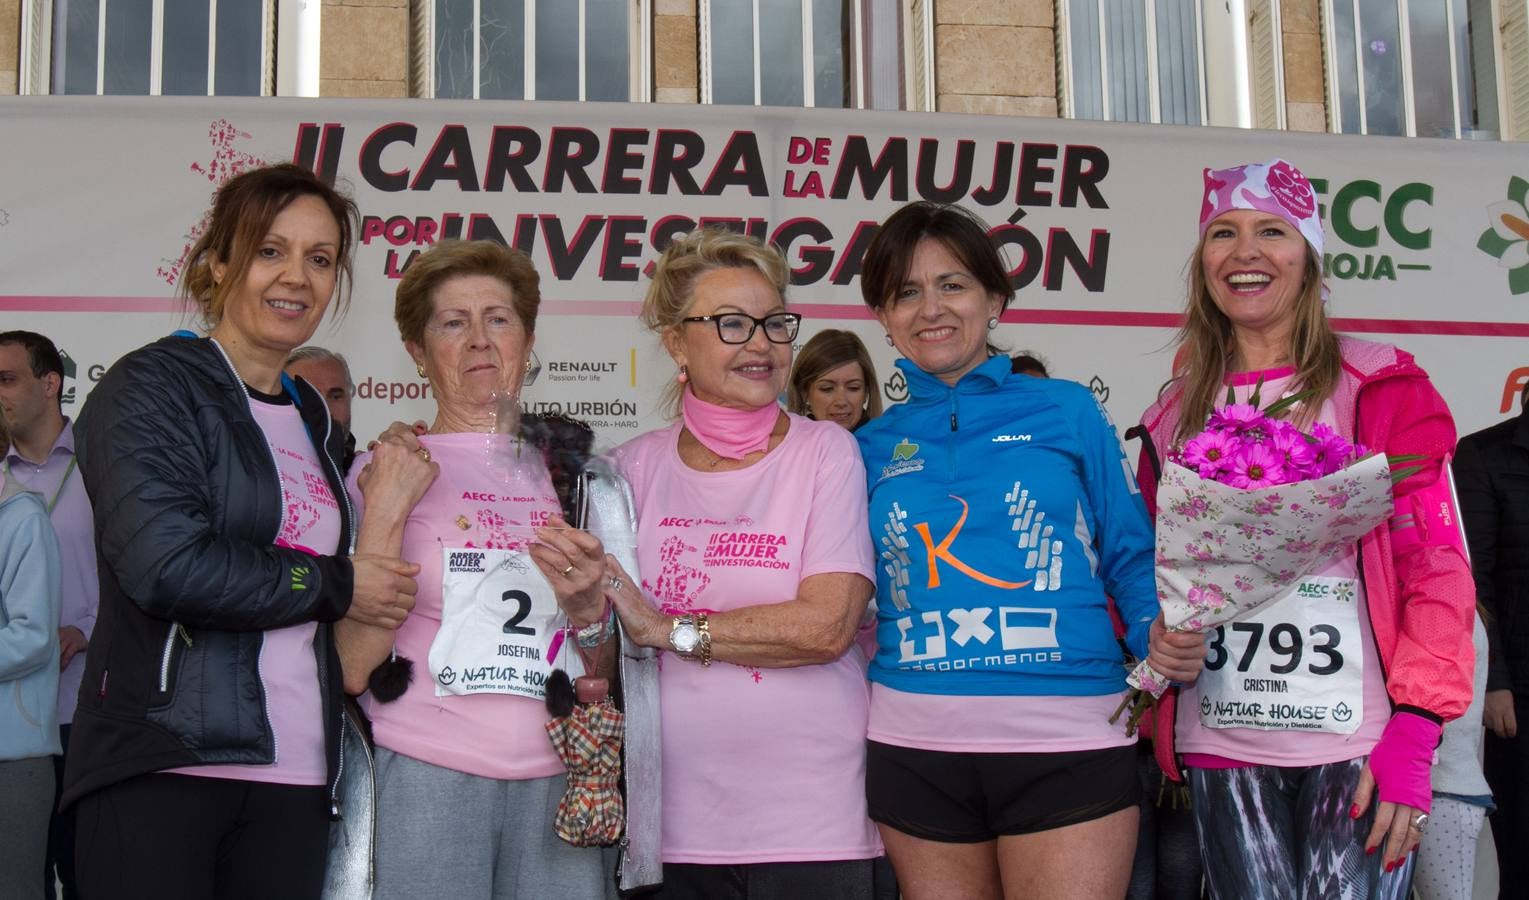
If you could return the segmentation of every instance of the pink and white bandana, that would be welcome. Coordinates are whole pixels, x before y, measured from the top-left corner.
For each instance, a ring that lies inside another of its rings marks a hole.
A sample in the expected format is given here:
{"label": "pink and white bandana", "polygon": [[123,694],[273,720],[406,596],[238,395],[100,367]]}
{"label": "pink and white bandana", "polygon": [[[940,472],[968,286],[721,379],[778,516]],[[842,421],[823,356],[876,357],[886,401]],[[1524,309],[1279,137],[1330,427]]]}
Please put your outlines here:
{"label": "pink and white bandana", "polygon": [[1204,169],[1204,194],[1199,223],[1202,238],[1213,218],[1229,210],[1244,209],[1265,212],[1283,219],[1298,230],[1318,257],[1322,259],[1324,239],[1315,193],[1308,179],[1293,164],[1278,158],[1263,163],[1253,163],[1216,170]]}

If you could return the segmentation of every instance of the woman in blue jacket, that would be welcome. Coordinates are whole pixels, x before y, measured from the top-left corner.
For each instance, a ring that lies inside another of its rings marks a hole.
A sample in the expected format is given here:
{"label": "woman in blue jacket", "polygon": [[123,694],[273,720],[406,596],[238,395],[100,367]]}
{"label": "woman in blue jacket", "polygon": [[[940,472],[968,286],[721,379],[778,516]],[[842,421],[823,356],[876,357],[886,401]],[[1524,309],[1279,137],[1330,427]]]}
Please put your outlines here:
{"label": "woman in blue jacket", "polygon": [[1138,825],[1134,741],[1108,721],[1125,690],[1122,657],[1106,606],[1113,596],[1127,625],[1126,644],[1171,678],[1193,679],[1204,661],[1203,638],[1164,633],[1154,592],[1152,529],[1112,422],[1091,393],[1077,383],[1012,374],[1010,361],[988,342],[1014,292],[1010,278],[981,220],[960,207],[918,201],[891,215],[867,250],[861,280],[863,296],[900,354],[911,397],[856,433],[868,474],[871,531],[879,552],[877,653],[873,661],[867,778],[868,801],[906,897],[963,896],[1123,897]]}

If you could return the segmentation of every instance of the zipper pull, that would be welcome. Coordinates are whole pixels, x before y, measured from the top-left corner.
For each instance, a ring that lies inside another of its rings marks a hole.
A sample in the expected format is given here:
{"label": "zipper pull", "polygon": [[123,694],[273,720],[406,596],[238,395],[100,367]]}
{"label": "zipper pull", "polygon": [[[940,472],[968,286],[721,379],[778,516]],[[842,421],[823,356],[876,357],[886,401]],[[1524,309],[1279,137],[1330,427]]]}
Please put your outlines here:
{"label": "zipper pull", "polygon": [[952,411],[950,418],[950,430],[953,432],[958,431],[957,416],[956,412]]}
{"label": "zipper pull", "polygon": [[182,623],[177,623],[176,626],[177,632],[184,641],[188,648],[193,647],[193,641],[189,633]]}
{"label": "zipper pull", "polygon": [[614,874],[616,880],[619,885],[622,876],[626,865],[631,859],[629,851],[629,838],[627,834],[623,833],[617,844],[618,852]]}
{"label": "zipper pull", "polygon": [[98,696],[99,698],[104,699],[107,691],[107,678],[110,671],[103,669]]}

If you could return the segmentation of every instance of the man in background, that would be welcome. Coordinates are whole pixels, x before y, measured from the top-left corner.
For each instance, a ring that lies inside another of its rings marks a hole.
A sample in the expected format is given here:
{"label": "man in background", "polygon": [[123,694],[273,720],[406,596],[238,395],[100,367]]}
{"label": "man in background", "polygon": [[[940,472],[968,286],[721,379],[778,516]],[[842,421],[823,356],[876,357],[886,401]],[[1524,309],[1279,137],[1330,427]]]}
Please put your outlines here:
{"label": "man in background", "polygon": [[355,438],[351,430],[351,399],[356,391],[347,362],[342,355],[319,346],[306,346],[294,351],[287,360],[285,371],[291,376],[300,377],[314,387],[324,398],[332,420],[345,436],[345,455],[340,461],[343,475],[347,473],[355,454]]}

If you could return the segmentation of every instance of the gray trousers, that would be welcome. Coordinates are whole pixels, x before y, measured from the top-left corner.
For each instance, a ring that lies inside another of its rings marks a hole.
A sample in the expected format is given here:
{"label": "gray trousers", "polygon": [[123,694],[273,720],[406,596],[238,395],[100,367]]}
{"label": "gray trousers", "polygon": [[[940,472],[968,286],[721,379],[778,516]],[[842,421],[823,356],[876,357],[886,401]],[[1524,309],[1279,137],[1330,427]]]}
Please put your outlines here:
{"label": "gray trousers", "polygon": [[51,755],[0,761],[0,829],[0,896],[9,900],[41,900],[43,893],[42,877],[55,785],[53,761]]}
{"label": "gray trousers", "polygon": [[553,818],[566,785],[566,775],[526,780],[496,780],[439,767],[377,747],[376,900],[440,897],[456,900],[598,900],[615,897],[613,872],[614,856],[598,848],[576,848],[560,840],[553,831]]}

